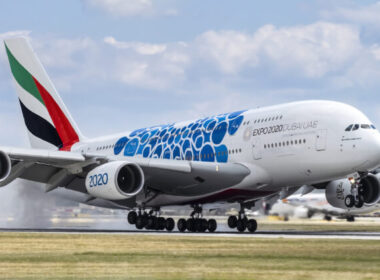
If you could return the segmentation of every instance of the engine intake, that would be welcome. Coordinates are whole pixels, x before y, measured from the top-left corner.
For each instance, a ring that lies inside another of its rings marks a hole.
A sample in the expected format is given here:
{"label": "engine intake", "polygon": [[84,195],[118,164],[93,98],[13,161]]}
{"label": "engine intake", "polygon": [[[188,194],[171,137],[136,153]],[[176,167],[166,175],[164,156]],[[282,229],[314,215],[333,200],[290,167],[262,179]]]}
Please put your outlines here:
{"label": "engine intake", "polygon": [[145,180],[143,170],[136,164],[123,161],[114,161],[98,166],[89,172],[86,177],[86,188],[89,194],[95,197],[112,200],[120,200],[132,197],[138,194],[143,188]]}
{"label": "engine intake", "polygon": [[4,181],[9,175],[11,171],[11,162],[9,157],[5,152],[1,151],[0,152],[0,182]]}

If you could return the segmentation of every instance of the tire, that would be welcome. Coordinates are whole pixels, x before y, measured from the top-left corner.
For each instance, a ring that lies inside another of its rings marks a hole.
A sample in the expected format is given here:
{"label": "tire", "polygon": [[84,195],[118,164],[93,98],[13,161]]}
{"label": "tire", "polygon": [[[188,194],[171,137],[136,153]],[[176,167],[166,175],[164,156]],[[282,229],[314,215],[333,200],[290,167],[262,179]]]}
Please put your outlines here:
{"label": "tire", "polygon": [[209,223],[208,223],[207,219],[201,219],[201,226],[202,232],[206,232],[204,231],[208,230]]}
{"label": "tire", "polygon": [[185,232],[187,228],[186,224],[187,224],[186,220],[182,218],[180,219],[179,219],[177,223],[177,227],[180,232]]}
{"label": "tire", "polygon": [[250,219],[249,221],[248,219],[247,226],[248,231],[252,233],[256,231],[257,229],[257,224],[256,220],[252,219]]}
{"label": "tire", "polygon": [[244,232],[246,229],[246,223],[244,219],[239,219],[238,221],[237,219],[237,223],[236,227],[239,232]]}
{"label": "tire", "polygon": [[208,231],[212,233],[213,231],[214,233],[217,228],[217,223],[215,219],[210,219],[208,222]]}
{"label": "tire", "polygon": [[202,232],[202,219],[200,219],[196,218],[195,220],[194,218],[194,231],[198,232]]}
{"label": "tire", "polygon": [[146,229],[155,229],[156,227],[157,222],[157,218],[153,216],[149,216],[151,217],[148,217],[146,227]]}
{"label": "tire", "polygon": [[228,220],[228,224],[229,228],[236,228],[238,219],[237,218],[236,216],[229,216]]}
{"label": "tire", "polygon": [[354,222],[355,221],[355,217],[353,216],[349,216],[346,218],[347,222]]}
{"label": "tire", "polygon": [[166,225],[166,221],[165,218],[161,217],[158,217],[157,220],[157,227],[156,225],[157,230],[164,230]]}
{"label": "tire", "polygon": [[167,218],[165,222],[165,227],[167,231],[172,231],[174,229],[175,225],[175,223],[173,219],[171,218]]}
{"label": "tire", "polygon": [[325,218],[324,219],[327,221],[331,221],[332,219],[332,217],[327,215],[323,217]]}
{"label": "tire", "polygon": [[355,202],[355,200],[353,195],[347,195],[345,198],[344,202],[346,206],[346,207],[351,208],[354,206]]}
{"label": "tire", "polygon": [[141,216],[137,216],[136,222],[135,224],[136,228],[140,230],[144,228],[144,221],[143,216],[139,215]]}
{"label": "tire", "polygon": [[129,224],[135,224],[136,222],[137,217],[137,213],[134,211],[130,211],[128,214],[127,219]]}
{"label": "tire", "polygon": [[186,222],[186,226],[187,230],[191,232],[195,232],[195,219],[191,218],[189,218]]}
{"label": "tire", "polygon": [[357,200],[355,200],[355,204],[354,204],[356,208],[360,208],[363,207],[364,203],[364,197],[361,195],[359,195]]}

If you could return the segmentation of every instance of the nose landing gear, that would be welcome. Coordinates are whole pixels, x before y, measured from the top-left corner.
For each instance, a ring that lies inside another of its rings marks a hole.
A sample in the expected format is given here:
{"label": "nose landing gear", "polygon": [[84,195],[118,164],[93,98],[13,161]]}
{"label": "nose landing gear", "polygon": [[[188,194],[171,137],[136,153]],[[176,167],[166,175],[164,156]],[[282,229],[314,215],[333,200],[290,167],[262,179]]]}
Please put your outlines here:
{"label": "nose landing gear", "polygon": [[344,202],[347,208],[351,208],[355,206],[356,208],[360,208],[364,205],[364,201],[363,192],[364,190],[359,181],[358,181],[354,178],[349,178],[349,180],[351,183],[351,194],[347,195],[344,199]]}

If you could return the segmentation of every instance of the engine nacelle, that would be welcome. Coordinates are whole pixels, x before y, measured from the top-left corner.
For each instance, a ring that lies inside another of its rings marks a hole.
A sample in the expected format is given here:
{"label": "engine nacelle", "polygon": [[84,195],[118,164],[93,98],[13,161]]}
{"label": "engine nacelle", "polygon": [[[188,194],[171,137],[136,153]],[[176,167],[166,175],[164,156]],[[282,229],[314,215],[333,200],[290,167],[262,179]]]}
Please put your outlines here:
{"label": "engine nacelle", "polygon": [[9,175],[11,171],[11,163],[10,159],[8,155],[2,151],[0,151],[0,182],[4,181]]}
{"label": "engine nacelle", "polygon": [[136,164],[123,161],[115,161],[113,162],[106,163],[95,168],[87,174],[85,183],[88,193],[95,197],[104,199],[117,200],[127,199],[136,195],[143,189],[144,183],[144,174],[141,168]]}
{"label": "engine nacelle", "polygon": [[[331,205],[335,207],[344,209],[348,209],[345,204],[344,200],[347,195],[351,194],[351,184],[348,179],[342,179],[330,182],[326,187],[326,199]],[[363,189],[362,193],[364,200],[364,206],[370,206],[376,204],[380,199],[380,174],[372,175],[374,174],[369,174],[369,175],[361,179],[360,184]]]}

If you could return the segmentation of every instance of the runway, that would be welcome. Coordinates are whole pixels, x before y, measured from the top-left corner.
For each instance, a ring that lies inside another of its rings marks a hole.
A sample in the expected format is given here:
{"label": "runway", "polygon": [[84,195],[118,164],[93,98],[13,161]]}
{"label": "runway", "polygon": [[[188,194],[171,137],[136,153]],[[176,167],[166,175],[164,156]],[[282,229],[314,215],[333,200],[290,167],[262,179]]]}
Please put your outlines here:
{"label": "runway", "polygon": [[133,230],[94,229],[68,228],[0,228],[0,232],[15,233],[43,233],[66,234],[104,234],[127,235],[155,235],[178,236],[187,236],[195,237],[199,236],[206,237],[225,237],[248,238],[280,238],[295,239],[299,238],[304,239],[341,239],[364,240],[380,240],[380,232],[362,232],[332,231],[287,231],[283,230],[271,231],[258,231],[255,233],[241,233],[230,231],[223,231],[211,233],[195,233],[185,232],[183,233],[176,231],[171,232],[163,231]]}

